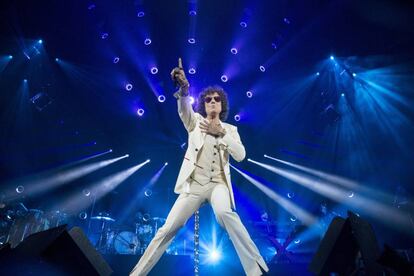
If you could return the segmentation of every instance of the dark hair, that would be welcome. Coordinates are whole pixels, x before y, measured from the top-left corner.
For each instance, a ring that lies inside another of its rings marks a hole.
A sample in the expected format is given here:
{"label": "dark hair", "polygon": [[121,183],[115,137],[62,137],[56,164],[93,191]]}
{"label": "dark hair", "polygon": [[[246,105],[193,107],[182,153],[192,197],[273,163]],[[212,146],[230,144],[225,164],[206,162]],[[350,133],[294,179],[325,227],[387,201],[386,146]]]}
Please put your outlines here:
{"label": "dark hair", "polygon": [[220,114],[219,113],[219,117],[221,121],[225,121],[227,119],[229,111],[228,99],[227,94],[222,87],[218,86],[211,86],[204,88],[200,93],[198,97],[197,112],[201,114],[204,118],[205,117],[207,116],[205,108],[205,97],[208,95],[215,94],[213,93],[217,92],[221,98],[221,104],[222,110]]}

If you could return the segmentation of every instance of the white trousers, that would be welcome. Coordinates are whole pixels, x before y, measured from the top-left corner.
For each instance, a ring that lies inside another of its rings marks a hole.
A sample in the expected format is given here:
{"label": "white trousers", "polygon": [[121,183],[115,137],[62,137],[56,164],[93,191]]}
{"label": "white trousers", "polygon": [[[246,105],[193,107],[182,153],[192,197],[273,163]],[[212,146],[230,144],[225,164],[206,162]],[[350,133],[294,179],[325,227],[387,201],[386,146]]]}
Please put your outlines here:
{"label": "white trousers", "polygon": [[236,212],[231,209],[229,191],[226,185],[220,183],[201,194],[180,194],[173,206],[168,216],[164,225],[159,229],[137,264],[131,272],[130,275],[136,276],[147,275],[157,262],[170,244],[177,233],[180,229],[201,205],[206,201],[210,202],[216,218],[220,225],[227,231],[239,257],[246,275],[251,276],[262,275],[260,267],[265,271],[268,271],[268,267],[263,259]]}

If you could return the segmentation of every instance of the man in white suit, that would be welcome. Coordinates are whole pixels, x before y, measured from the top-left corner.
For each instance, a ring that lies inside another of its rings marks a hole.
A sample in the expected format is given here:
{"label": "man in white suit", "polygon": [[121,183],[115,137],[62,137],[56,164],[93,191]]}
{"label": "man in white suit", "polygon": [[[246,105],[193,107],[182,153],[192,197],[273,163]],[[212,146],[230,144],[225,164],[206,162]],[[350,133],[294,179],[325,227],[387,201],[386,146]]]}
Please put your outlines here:
{"label": "man in white suit", "polygon": [[198,104],[199,108],[197,113],[193,111],[188,94],[189,85],[184,72],[181,60],[179,59],[178,66],[172,70],[171,77],[181,88],[173,95],[177,98],[179,115],[189,135],[188,146],[179,174],[174,191],[179,195],[168,216],[165,223],[158,231],[138,263],[129,275],[147,275],[167,248],[179,230],[199,207],[205,202],[209,202],[220,225],[227,231],[239,257],[246,275],[250,276],[261,275],[269,270],[267,266],[236,212],[232,187],[230,179],[229,155],[239,162],[245,158],[245,150],[235,126],[222,122],[226,118],[228,111],[227,95],[221,87],[208,87],[200,93]]}

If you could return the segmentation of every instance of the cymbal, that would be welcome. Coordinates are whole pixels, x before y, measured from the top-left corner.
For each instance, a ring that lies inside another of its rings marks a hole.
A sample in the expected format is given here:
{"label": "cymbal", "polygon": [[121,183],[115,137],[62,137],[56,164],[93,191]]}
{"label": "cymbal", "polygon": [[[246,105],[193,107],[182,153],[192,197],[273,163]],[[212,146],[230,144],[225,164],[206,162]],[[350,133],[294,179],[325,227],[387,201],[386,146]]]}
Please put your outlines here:
{"label": "cymbal", "polygon": [[114,222],[116,220],[110,217],[104,216],[93,216],[95,217],[91,217],[91,219],[96,220],[102,220]]}
{"label": "cymbal", "polygon": [[164,221],[167,219],[165,218],[158,217],[154,217],[151,219],[160,221]]}

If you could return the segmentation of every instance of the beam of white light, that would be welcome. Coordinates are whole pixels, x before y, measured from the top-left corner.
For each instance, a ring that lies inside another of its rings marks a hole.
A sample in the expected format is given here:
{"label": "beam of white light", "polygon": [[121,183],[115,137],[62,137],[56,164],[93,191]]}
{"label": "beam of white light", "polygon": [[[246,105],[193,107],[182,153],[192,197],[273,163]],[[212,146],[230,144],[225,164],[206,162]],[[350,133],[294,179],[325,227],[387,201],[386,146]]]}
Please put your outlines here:
{"label": "beam of white light", "polygon": [[90,164],[80,166],[61,171],[62,170],[53,170],[53,172],[49,172],[43,173],[39,175],[33,180],[26,178],[27,180],[19,181],[17,185],[24,185],[27,189],[27,193],[30,193],[31,196],[34,196],[38,194],[57,187],[68,183],[84,176],[100,169],[118,161],[129,156],[125,155],[123,156],[107,160],[97,162]]}
{"label": "beam of white light", "polygon": [[338,202],[364,212],[369,215],[388,225],[395,226],[400,226],[403,230],[408,231],[406,230],[412,231],[412,226],[408,218],[409,218],[408,214],[379,202],[357,194],[350,198],[348,196],[349,191],[336,187],[325,181],[313,178],[307,175],[276,167],[249,159],[247,160],[253,163],[281,176],[282,176],[315,192]]}
{"label": "beam of white light", "polygon": [[[152,191],[153,186],[158,180],[167,165],[167,163],[165,163],[157,172],[155,175],[153,175],[151,179],[148,184],[147,184],[142,188],[135,190],[134,191],[135,196],[130,200],[125,209],[127,210],[131,210],[135,206],[142,200],[143,200],[143,196],[147,190],[151,190]],[[126,216],[129,216],[128,212],[124,212],[120,217],[121,222],[122,221],[128,217]]]}
{"label": "beam of white light", "polygon": [[130,168],[107,177],[93,185],[92,186],[92,190],[96,192],[98,194],[105,194],[111,191],[117,187],[117,186],[128,178],[138,170],[145,165],[151,161],[147,160],[146,161]]}
{"label": "beam of white light", "polygon": [[[92,196],[95,200],[98,200],[105,195],[117,187],[124,181],[145,165],[151,161],[146,159],[146,161],[127,169],[109,176],[92,184],[89,189],[90,189]],[[64,207],[75,208],[79,211],[87,207],[91,204],[90,200],[85,200],[85,198],[78,195],[74,197],[70,197],[65,202],[59,203],[57,207]]]}
{"label": "beam of white light", "polygon": [[61,172],[46,179],[41,179],[34,183],[29,184],[31,188],[30,189],[31,194],[35,194],[40,191],[43,191],[58,186],[65,184],[82,177],[93,172],[109,165],[127,157],[129,157],[126,155],[119,157],[108,160],[101,161],[79,167],[71,169]]}
{"label": "beam of white light", "polygon": [[313,169],[309,168],[289,162],[279,159],[270,156],[265,154],[264,157],[273,160],[287,165],[298,169],[314,175],[324,179],[351,189],[356,189],[360,186],[357,182],[338,176],[326,173]]}
{"label": "beam of white light", "polygon": [[64,168],[76,165],[82,163],[83,163],[89,160],[102,156],[112,152],[112,149],[109,149],[109,150],[95,154],[92,155],[81,159],[73,162],[69,164],[64,165],[60,168]]}
{"label": "beam of white light", "polygon": [[390,201],[393,200],[391,196],[378,190],[375,190],[371,188],[360,185],[358,182],[339,176],[327,173],[306,167],[289,162],[279,159],[270,156],[265,154],[264,157],[273,160],[287,165],[303,171],[321,178],[332,183],[332,184],[336,184],[347,188],[350,190],[357,192],[361,192],[371,196],[375,195],[375,197]]}
{"label": "beam of white light", "polygon": [[155,184],[157,182],[161,175],[167,165],[167,163],[165,163],[160,169],[151,179],[149,182],[149,186],[150,184],[151,186]]}
{"label": "beam of white light", "polygon": [[221,255],[219,251],[216,249],[212,249],[210,252],[210,258],[211,262],[216,262],[220,259]]}
{"label": "beam of white light", "polygon": [[316,221],[316,217],[315,217],[310,213],[301,208],[295,204],[291,201],[280,195],[276,193],[272,190],[250,176],[238,169],[232,165],[230,165],[231,167],[243,176],[243,177],[254,185],[271,199],[280,205],[284,209],[289,213],[294,215],[296,217],[302,222],[307,225],[311,225]]}

